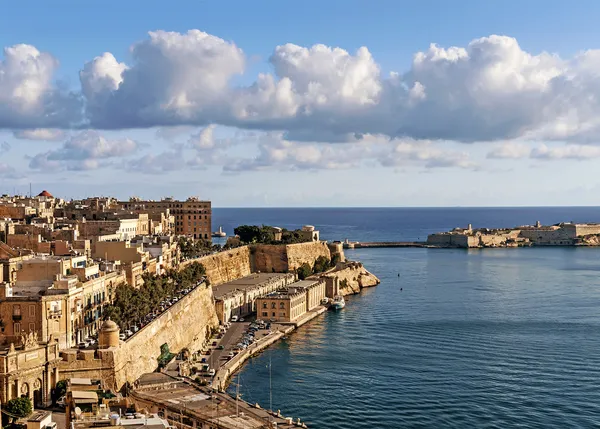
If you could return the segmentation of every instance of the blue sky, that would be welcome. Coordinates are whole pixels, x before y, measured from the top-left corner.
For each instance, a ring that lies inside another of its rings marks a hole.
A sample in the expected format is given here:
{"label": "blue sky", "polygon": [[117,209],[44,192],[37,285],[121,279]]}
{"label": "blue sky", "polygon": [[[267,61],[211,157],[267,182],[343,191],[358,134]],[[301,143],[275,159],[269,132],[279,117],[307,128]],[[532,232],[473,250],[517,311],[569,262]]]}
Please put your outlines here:
{"label": "blue sky", "polygon": [[153,198],[196,195],[213,200],[213,206],[443,206],[598,205],[600,179],[595,172],[600,166],[600,86],[597,24],[600,2],[582,1],[571,4],[555,1],[499,2],[304,1],[298,6],[287,2],[199,1],[10,2],[0,15],[0,45],[6,49],[0,57],[0,193],[44,189],[67,198],[104,194]]}

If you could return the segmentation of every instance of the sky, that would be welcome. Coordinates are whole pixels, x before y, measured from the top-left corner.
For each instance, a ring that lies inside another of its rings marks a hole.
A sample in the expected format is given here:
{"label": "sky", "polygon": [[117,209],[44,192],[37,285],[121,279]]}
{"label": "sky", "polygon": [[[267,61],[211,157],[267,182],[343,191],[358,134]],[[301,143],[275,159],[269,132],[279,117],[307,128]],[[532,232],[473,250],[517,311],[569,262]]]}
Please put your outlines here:
{"label": "sky", "polygon": [[196,196],[212,200],[213,207],[454,206],[515,206],[600,205],[600,31],[596,23],[600,2],[518,1],[315,1],[291,2],[257,1],[40,1],[5,2],[0,19],[0,194],[48,191],[66,199],[97,195],[149,198]]}

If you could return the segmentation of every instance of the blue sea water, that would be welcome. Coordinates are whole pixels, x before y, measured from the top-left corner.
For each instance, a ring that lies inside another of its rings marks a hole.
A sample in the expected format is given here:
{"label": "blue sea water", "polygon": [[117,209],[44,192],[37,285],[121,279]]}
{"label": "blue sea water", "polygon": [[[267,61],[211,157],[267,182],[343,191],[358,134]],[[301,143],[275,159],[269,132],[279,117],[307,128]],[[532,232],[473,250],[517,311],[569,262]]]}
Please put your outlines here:
{"label": "blue sea water", "polygon": [[[349,258],[359,260],[383,281],[380,285],[348,298],[345,310],[321,316],[247,363],[239,375],[243,399],[269,406],[269,365],[271,361],[273,408],[307,422],[311,428],[581,428],[600,427],[600,248],[543,248],[466,250],[434,249],[360,249],[346,252]],[[234,225],[246,223],[277,225],[290,228],[306,224],[314,224],[326,240],[345,239],[364,241],[425,239],[426,234],[472,223],[474,227],[543,223],[600,221],[600,207],[583,208],[315,209],[213,209],[214,224],[231,233]]]}

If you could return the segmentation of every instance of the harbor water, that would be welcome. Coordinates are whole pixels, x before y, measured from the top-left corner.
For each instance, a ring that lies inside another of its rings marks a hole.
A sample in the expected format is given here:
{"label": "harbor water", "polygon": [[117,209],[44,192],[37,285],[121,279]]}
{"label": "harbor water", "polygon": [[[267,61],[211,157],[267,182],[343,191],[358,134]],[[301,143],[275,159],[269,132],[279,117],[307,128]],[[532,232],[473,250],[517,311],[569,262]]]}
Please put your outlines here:
{"label": "harbor water", "polygon": [[[361,261],[383,281],[379,286],[347,298],[345,309],[317,318],[259,356],[249,361],[240,372],[240,392],[245,400],[268,406],[271,398],[273,409],[303,420],[312,428],[369,428],[456,427],[587,428],[600,426],[600,292],[600,248],[534,248],[467,250],[404,248],[347,250],[347,257]],[[600,208],[458,209],[214,209],[214,222],[231,235],[233,225],[245,223],[268,224],[291,228],[310,222],[320,229],[323,238],[365,241],[405,241],[423,239],[428,233],[472,223],[474,227],[512,226],[541,220],[543,224],[565,221],[600,221]]]}

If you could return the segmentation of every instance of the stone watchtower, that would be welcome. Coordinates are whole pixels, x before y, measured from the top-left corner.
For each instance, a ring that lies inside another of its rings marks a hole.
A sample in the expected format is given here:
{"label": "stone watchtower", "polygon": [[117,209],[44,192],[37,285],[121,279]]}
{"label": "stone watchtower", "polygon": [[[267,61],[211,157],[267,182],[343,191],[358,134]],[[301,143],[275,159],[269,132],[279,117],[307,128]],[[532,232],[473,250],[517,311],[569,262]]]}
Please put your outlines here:
{"label": "stone watchtower", "polygon": [[119,327],[115,322],[108,319],[103,324],[100,331],[98,338],[98,344],[100,349],[115,347],[119,347]]}

